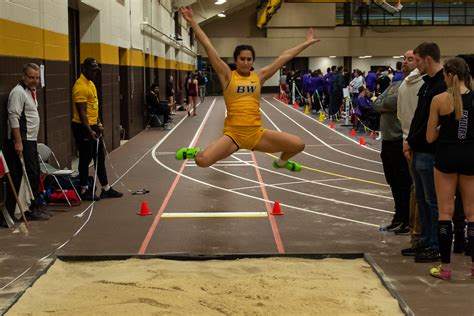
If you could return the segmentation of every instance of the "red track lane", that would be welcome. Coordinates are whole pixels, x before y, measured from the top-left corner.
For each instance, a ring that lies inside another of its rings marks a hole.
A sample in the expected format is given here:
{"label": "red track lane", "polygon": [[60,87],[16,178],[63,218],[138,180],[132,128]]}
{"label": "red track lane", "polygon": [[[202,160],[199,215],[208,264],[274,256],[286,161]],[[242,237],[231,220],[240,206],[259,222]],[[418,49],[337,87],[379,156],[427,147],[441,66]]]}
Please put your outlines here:
{"label": "red track lane", "polygon": [[265,204],[273,234],[278,253],[282,254],[285,253],[284,247],[274,215],[271,215],[272,209],[271,204],[270,206],[268,195],[265,186],[264,186],[262,177],[258,167],[257,161],[254,153],[252,150],[252,158],[254,165],[257,177],[260,184],[261,189],[263,197],[266,201],[265,200]]}

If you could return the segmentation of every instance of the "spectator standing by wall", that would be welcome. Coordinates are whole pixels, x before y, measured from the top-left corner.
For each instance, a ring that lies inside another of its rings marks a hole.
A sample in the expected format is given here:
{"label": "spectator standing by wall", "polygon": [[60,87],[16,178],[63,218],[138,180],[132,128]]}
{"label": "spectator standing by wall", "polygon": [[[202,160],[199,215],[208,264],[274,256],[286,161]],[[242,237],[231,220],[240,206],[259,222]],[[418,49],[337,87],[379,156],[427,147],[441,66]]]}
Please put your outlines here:
{"label": "spectator standing by wall", "polygon": [[97,62],[94,58],[85,58],[83,65],[82,75],[77,79],[72,89],[73,105],[72,131],[79,153],[79,174],[81,186],[81,196],[83,200],[100,200],[89,186],[88,178],[89,176],[89,164],[93,160],[102,189],[100,198],[118,198],[123,196],[123,194],[113,189],[108,182],[105,164],[105,151],[102,137],[104,128],[99,117],[99,105],[96,88],[93,82],[96,76],[101,70]]}
{"label": "spectator standing by wall", "polygon": [[[21,158],[23,158],[28,179],[34,196],[34,200],[30,206],[29,211],[25,212],[26,218],[30,220],[46,220],[50,218],[49,214],[39,203],[40,169],[37,148],[37,141],[40,125],[40,119],[38,111],[38,103],[36,95],[36,89],[40,79],[40,69],[38,65],[33,63],[24,64],[22,78],[18,84],[12,89],[9,95],[7,108],[8,114],[8,139],[5,150],[5,154],[14,185],[17,191],[20,187],[23,175],[23,171]],[[16,200],[10,187],[8,185],[8,198],[6,202],[6,206],[12,218],[15,210]]]}

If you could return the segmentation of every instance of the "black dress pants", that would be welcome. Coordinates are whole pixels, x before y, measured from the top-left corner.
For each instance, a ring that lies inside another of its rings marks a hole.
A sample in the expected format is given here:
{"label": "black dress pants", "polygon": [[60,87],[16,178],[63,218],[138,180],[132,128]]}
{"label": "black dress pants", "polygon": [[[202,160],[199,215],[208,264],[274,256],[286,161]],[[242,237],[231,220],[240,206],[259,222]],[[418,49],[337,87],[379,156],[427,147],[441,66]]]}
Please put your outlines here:
{"label": "black dress pants", "polygon": [[[39,199],[40,169],[37,148],[37,142],[33,141],[23,140],[23,157],[25,164],[25,168],[35,200],[31,202],[30,208],[35,208],[38,204]],[[20,159],[15,150],[13,140],[8,140],[5,147],[4,154],[5,152],[5,157],[16,192],[18,193],[23,175],[23,170]],[[7,183],[7,188],[6,207],[10,215],[13,216],[16,204],[16,200],[10,185]]]}
{"label": "black dress pants", "polygon": [[393,220],[395,222],[401,222],[408,225],[409,219],[409,215],[410,193],[412,182],[407,161],[403,154],[403,139],[398,140],[382,141],[382,147],[381,156],[385,177],[387,182],[390,186],[395,205],[395,214]]}
{"label": "black dress pants", "polygon": [[[82,124],[73,122],[72,125],[72,132],[79,151],[79,174],[81,186],[88,186],[89,170],[89,165],[92,160],[94,160],[94,165],[97,170],[97,175],[101,185],[104,186],[108,184],[107,174],[105,164],[105,153],[102,136],[96,140],[89,139],[89,134],[86,128]],[[91,129],[97,133],[99,137],[99,129],[97,125],[90,125]]]}

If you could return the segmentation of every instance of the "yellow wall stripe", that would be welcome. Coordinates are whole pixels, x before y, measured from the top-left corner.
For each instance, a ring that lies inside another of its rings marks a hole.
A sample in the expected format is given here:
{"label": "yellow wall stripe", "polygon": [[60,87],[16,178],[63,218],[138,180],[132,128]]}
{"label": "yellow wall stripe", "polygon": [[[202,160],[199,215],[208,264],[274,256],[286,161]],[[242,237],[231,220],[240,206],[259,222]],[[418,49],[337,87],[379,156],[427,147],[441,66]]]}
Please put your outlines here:
{"label": "yellow wall stripe", "polygon": [[44,59],[65,61],[69,60],[68,40],[68,36],[65,34],[58,33],[27,25],[3,19],[0,19],[0,55],[9,56],[24,57]]}
{"label": "yellow wall stripe", "polygon": [[[69,46],[68,35],[50,31],[35,27],[3,19],[0,19],[0,56],[8,56],[34,58],[49,60],[69,61]],[[103,43],[80,43],[80,50],[81,61],[88,57],[93,57],[97,59],[100,64],[121,65],[145,67],[145,55],[142,51],[134,49],[126,49],[126,53],[119,57],[119,47]],[[187,71],[191,71],[195,69],[194,65],[150,55],[149,61],[146,66],[151,68],[172,69]]]}

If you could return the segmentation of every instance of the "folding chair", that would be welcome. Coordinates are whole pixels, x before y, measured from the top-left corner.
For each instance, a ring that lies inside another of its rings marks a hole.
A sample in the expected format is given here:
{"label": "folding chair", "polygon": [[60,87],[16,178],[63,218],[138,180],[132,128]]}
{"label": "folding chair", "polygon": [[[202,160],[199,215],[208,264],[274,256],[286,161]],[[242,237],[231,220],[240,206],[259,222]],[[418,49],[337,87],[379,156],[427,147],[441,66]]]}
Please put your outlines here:
{"label": "folding chair", "polygon": [[[65,198],[70,208],[72,205],[58,179],[58,176],[62,176],[67,178],[80,201],[81,201],[80,196],[75,187],[71,179],[71,177],[74,172],[73,170],[62,170],[58,161],[53,151],[46,145],[42,143],[38,143],[37,146],[38,155],[40,163],[40,170],[42,174],[52,176]],[[51,157],[55,160],[55,164],[59,167],[57,168],[48,163]]]}
{"label": "folding chair", "polygon": [[161,115],[155,114],[152,108],[146,104],[149,118],[147,122],[146,126],[155,127],[163,127],[164,125],[164,115]]}

